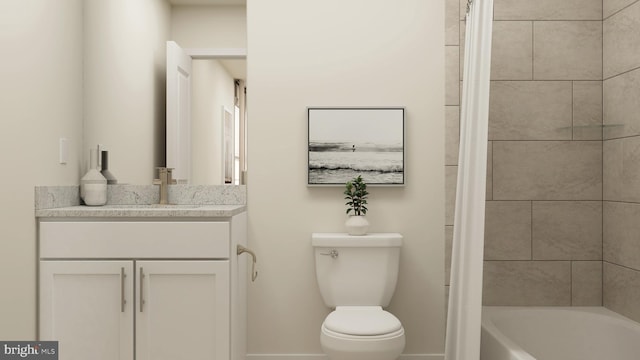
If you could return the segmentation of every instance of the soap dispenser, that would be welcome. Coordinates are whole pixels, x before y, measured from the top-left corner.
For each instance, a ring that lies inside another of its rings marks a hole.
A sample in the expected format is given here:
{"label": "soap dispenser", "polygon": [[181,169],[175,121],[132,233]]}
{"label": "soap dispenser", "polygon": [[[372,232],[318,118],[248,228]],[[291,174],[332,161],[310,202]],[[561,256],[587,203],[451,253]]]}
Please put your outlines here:
{"label": "soap dispenser", "polygon": [[90,149],[90,167],[87,173],[80,179],[80,195],[85,204],[91,206],[98,206],[105,205],[107,201],[107,179],[103,176],[98,168],[98,148]]}

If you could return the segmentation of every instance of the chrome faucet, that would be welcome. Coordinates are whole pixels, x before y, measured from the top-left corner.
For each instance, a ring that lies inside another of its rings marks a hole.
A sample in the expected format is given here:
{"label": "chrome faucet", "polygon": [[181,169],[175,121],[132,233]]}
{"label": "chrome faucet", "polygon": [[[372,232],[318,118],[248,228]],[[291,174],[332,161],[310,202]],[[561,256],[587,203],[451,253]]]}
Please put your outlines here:
{"label": "chrome faucet", "polygon": [[159,204],[168,204],[168,185],[176,184],[176,180],[172,179],[172,174],[173,168],[159,167],[157,168],[159,177],[160,178],[152,180],[154,185],[160,185],[160,199]]}

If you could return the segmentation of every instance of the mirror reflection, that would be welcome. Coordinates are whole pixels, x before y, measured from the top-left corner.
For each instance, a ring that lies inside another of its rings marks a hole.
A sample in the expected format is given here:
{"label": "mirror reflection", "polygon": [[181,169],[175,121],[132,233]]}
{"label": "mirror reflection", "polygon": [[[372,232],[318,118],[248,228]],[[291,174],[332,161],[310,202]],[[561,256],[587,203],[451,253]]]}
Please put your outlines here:
{"label": "mirror reflection", "polygon": [[175,43],[169,42],[167,49],[167,128],[166,159],[167,167],[174,168],[174,177],[178,183],[191,184],[223,184],[238,185],[242,183],[242,175],[245,168],[244,156],[246,113],[246,61],[242,59],[220,59],[213,55],[207,55],[202,58],[192,58]]}
{"label": "mirror reflection", "polygon": [[[192,96],[189,100],[193,117],[188,139],[190,157],[189,170],[181,179],[190,184],[241,184],[244,165],[246,102],[244,98],[246,83],[246,7],[243,0],[224,1],[214,0],[82,0],[83,6],[82,56],[83,60],[83,163],[88,163],[89,150],[99,144],[109,151],[110,170],[121,184],[150,184],[157,175],[156,167],[172,166],[167,161],[167,84],[167,41],[174,41],[187,50],[218,49],[243,49],[243,59],[224,57],[212,60],[193,55]],[[225,133],[225,115],[227,124]]]}
{"label": "mirror reflection", "polygon": [[245,145],[244,136],[246,120],[246,61],[239,59],[199,59],[193,61],[192,106],[191,118],[192,130],[192,163],[191,168],[192,184],[225,184],[238,185],[242,183],[242,174],[245,169],[244,152]]}

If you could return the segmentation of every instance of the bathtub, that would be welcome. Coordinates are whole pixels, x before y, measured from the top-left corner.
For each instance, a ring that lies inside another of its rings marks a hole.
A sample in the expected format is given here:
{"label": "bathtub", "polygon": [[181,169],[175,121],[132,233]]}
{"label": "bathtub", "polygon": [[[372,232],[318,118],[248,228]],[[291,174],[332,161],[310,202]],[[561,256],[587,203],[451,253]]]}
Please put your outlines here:
{"label": "bathtub", "polygon": [[640,324],[602,307],[483,307],[481,338],[481,360],[640,360]]}

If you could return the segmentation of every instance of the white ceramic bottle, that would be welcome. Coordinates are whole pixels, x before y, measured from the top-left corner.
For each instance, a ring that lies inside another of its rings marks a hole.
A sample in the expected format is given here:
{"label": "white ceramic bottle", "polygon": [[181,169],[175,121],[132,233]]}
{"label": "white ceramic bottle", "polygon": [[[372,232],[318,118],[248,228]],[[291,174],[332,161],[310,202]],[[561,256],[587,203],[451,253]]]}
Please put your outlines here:
{"label": "white ceramic bottle", "polygon": [[107,201],[107,179],[103,176],[98,168],[98,149],[90,149],[90,168],[86,174],[80,179],[80,195],[85,204],[91,206],[98,206],[105,205]]}
{"label": "white ceramic bottle", "polygon": [[104,150],[100,152],[101,160],[101,174],[106,178],[108,186],[109,185],[117,184],[117,180],[113,174],[110,171],[108,167],[109,166],[108,157],[108,151]]}

